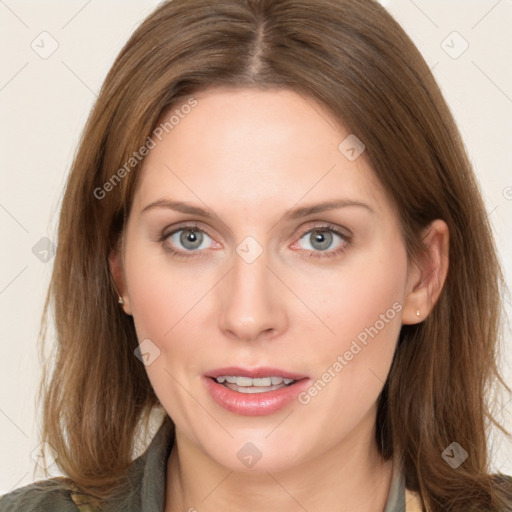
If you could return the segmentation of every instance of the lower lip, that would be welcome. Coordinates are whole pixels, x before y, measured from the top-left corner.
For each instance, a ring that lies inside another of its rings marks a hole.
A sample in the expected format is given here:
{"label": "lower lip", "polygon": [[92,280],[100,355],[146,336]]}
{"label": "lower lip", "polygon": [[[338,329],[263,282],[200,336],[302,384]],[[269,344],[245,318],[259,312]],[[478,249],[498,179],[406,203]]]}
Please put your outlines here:
{"label": "lower lip", "polygon": [[274,390],[266,392],[249,394],[234,391],[216,382],[213,378],[205,377],[205,383],[210,394],[216,403],[232,413],[249,416],[260,416],[272,414],[284,408],[296,399],[299,394],[306,389],[309,383],[310,379],[306,378],[301,379],[290,385]]}

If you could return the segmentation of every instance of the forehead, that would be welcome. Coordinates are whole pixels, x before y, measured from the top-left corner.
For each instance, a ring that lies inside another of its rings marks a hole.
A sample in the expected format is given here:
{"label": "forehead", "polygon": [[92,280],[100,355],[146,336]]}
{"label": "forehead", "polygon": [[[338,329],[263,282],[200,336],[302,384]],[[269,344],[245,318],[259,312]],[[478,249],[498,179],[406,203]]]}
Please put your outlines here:
{"label": "forehead", "polygon": [[187,101],[177,104],[161,116],[159,123],[165,123],[174,114],[174,118],[143,162],[134,199],[134,208],[140,210],[146,203],[166,197],[195,202],[200,201],[214,209],[221,208],[224,214],[275,210],[276,214],[300,202],[310,203],[344,197],[354,200],[371,201],[376,209],[386,208],[386,198],[363,153],[355,161],[346,157],[346,145],[352,144],[351,134],[322,106],[310,98],[288,90],[227,89],[219,87],[207,90],[193,96],[196,102],[194,108],[183,108]]}

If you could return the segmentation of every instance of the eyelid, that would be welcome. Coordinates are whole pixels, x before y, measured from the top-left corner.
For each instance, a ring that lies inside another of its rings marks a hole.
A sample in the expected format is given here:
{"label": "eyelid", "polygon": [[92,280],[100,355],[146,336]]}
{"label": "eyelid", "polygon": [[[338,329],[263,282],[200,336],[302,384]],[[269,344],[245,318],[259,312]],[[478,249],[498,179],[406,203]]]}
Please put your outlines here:
{"label": "eyelid", "polygon": [[347,239],[349,239],[353,236],[352,232],[348,229],[342,226],[337,225],[329,222],[323,221],[309,221],[308,224],[301,228],[299,238],[300,238],[305,234],[311,231],[316,230],[320,230],[324,229],[327,230],[331,230]]}
{"label": "eyelid", "polygon": [[195,230],[200,231],[208,235],[213,241],[214,237],[211,235],[208,228],[204,226],[201,222],[195,221],[184,221],[178,224],[171,227],[167,227],[162,230],[161,238],[165,239],[177,232],[183,230]]}
{"label": "eyelid", "polygon": [[[352,232],[348,229],[344,227],[324,221],[309,221],[306,225],[301,228],[298,235],[296,235],[298,239],[302,238],[307,233],[313,230],[330,229],[348,239],[352,238]],[[198,221],[184,221],[174,226],[163,228],[161,238],[165,239],[178,231],[186,229],[195,229],[206,233],[210,238],[214,239],[208,228]]]}

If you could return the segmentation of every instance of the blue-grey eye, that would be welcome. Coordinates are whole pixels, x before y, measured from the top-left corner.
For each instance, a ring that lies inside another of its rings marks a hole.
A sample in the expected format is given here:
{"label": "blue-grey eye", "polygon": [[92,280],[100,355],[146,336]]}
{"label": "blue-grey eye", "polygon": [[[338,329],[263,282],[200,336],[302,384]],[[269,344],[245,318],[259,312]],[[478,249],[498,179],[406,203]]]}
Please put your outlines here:
{"label": "blue-grey eye", "polygon": [[174,246],[190,251],[196,251],[196,250],[205,248],[207,247],[202,247],[203,243],[207,241],[206,238],[211,238],[203,232],[199,230],[191,229],[187,229],[183,228],[183,229],[178,230],[168,237]]}
{"label": "blue-grey eye", "polygon": [[335,237],[338,237],[342,241],[341,236],[331,231],[323,229],[315,229],[310,231],[303,235],[300,240],[305,239],[310,245],[310,247],[303,247],[304,249],[309,250],[323,251],[328,250],[333,248],[331,246]]}

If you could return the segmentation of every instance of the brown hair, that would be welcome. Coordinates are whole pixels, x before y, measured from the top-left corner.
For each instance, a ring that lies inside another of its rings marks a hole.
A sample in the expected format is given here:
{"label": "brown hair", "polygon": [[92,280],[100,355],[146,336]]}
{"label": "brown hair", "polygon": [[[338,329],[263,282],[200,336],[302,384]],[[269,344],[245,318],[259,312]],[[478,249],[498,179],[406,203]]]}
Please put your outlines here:
{"label": "brown hair", "polygon": [[[422,255],[421,231],[434,219],[443,219],[450,229],[450,263],[446,282],[438,302],[424,323],[402,327],[391,371],[379,400],[376,439],[383,457],[396,456],[404,465],[407,488],[420,493],[425,511],[503,510],[511,498],[509,490],[490,475],[485,432],[494,421],[489,406],[489,393],[498,382],[510,391],[500,376],[496,361],[500,330],[500,292],[503,281],[486,213],[463,143],[448,108],[424,59],[401,27],[376,1],[368,0],[175,0],[161,4],[137,29],[118,56],[107,77],[88,120],[67,183],[60,216],[57,252],[44,314],[54,313],[57,337],[56,356],[48,364],[42,388],[45,440],[58,452],[60,469],[85,492],[103,499],[117,489],[133,456],[133,444],[142,422],[158,404],[144,368],[134,354],[137,342],[133,321],[118,306],[107,260],[129,214],[139,163],[128,169],[125,164],[151,135],[162,112],[191,95],[212,85],[291,89],[326,106],[346,128],[366,144],[365,155],[396,208],[410,258]],[[455,440],[469,453],[466,461],[454,471],[440,455]]]}

